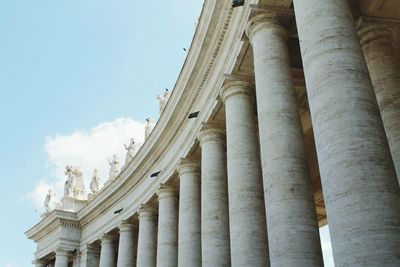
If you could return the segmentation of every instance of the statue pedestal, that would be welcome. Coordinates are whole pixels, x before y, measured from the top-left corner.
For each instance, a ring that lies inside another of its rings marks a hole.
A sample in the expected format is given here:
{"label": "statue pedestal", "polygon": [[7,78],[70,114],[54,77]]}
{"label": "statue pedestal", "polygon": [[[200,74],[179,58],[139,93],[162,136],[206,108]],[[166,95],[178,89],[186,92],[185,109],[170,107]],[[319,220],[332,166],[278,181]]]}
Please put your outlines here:
{"label": "statue pedestal", "polygon": [[66,196],[64,196],[61,200],[62,206],[62,210],[73,212],[76,212],[86,205],[87,201],[88,200],[83,200],[72,197]]}

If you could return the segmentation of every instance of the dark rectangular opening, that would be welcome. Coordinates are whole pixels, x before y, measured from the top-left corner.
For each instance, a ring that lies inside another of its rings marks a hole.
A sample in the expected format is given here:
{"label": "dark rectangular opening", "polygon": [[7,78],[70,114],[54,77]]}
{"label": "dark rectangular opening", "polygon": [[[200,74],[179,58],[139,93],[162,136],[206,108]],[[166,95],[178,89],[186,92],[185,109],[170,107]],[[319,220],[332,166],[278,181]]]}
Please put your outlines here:
{"label": "dark rectangular opening", "polygon": [[194,112],[190,114],[189,113],[188,119],[190,119],[198,117],[199,113],[199,111],[195,112]]}
{"label": "dark rectangular opening", "polygon": [[114,214],[118,214],[122,212],[123,208],[119,209],[115,211],[114,210]]}
{"label": "dark rectangular opening", "polygon": [[150,177],[153,177],[151,178],[156,177],[160,174],[161,171],[157,171],[159,172],[152,173]]}
{"label": "dark rectangular opening", "polygon": [[232,7],[237,7],[245,5],[244,4],[244,0],[232,0]]}

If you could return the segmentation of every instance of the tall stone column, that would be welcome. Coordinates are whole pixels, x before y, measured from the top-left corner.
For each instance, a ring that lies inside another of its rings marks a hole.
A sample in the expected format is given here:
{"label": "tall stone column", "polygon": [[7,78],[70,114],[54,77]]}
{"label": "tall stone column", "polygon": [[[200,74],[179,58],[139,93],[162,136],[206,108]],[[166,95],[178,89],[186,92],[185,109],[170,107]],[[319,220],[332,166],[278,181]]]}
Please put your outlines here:
{"label": "tall stone column", "polygon": [[119,247],[118,252],[117,267],[132,267],[136,265],[134,254],[136,253],[135,248],[134,241],[134,233],[137,228],[137,227],[130,222],[128,221],[124,221],[120,224],[119,229]]}
{"label": "tall stone column", "polygon": [[207,124],[199,134],[199,139],[201,147],[201,206],[201,226],[202,262],[203,266],[230,266],[230,249],[229,226],[228,190],[227,183],[226,154],[226,139],[225,132],[221,129],[217,128],[213,125]]}
{"label": "tall stone column", "polygon": [[158,231],[157,252],[157,266],[162,267],[176,267],[178,263],[178,202],[174,188],[171,186],[167,186],[163,185],[157,192],[159,203]]}
{"label": "tall stone column", "polygon": [[81,256],[80,258],[81,262],[80,266],[83,267],[98,267],[99,265],[100,256],[100,252],[99,248],[91,244],[87,244],[80,248]]}
{"label": "tall stone column", "polygon": [[57,249],[56,252],[55,267],[68,267],[68,251],[63,250],[61,249]]}
{"label": "tall stone column", "polygon": [[100,260],[99,267],[114,267],[116,262],[115,255],[114,236],[110,234],[105,234],[101,239],[101,245]]}
{"label": "tall stone column", "polygon": [[381,23],[366,20],[360,25],[359,34],[365,58],[376,96],[382,119],[398,178],[400,183],[400,63],[396,55],[394,46],[393,33],[389,25],[385,25]]}
{"label": "tall stone column", "polygon": [[196,162],[184,160],[177,169],[179,173],[180,179],[179,210],[179,223],[178,246],[178,266],[181,267],[189,266],[194,267],[198,267],[202,266],[201,251],[201,210],[200,187],[200,165]]}
{"label": "tall stone column", "polygon": [[309,175],[302,129],[291,71],[290,59],[286,42],[286,30],[284,24],[293,17],[290,11],[285,12],[268,10],[268,14],[258,15],[248,22],[247,33],[253,47],[257,102],[260,141],[266,211],[268,226],[268,238],[270,262],[271,266],[323,266],[323,262],[319,234],[314,198]]}
{"label": "tall stone column", "polygon": [[157,246],[156,241],[157,233],[156,216],[156,212],[153,208],[147,207],[143,207],[138,211],[139,217],[139,234],[138,238],[137,259],[137,267],[149,267],[156,266],[156,252]]}
{"label": "tall stone column", "polygon": [[326,1],[314,0],[294,0],[294,5],[311,114],[327,213],[330,229],[334,259],[337,266],[400,266],[399,248],[400,244],[400,191],[376,99],[355,27],[354,21],[347,0]]}
{"label": "tall stone column", "polygon": [[76,256],[75,254],[75,258],[74,256],[72,267],[80,267],[81,265],[80,266],[81,262],[81,256],[79,252],[78,252]]}
{"label": "tall stone column", "polygon": [[222,96],[225,102],[226,114],[227,150],[227,165],[229,197],[229,211],[231,258],[231,262],[232,266],[265,266],[269,265],[265,209],[263,195],[263,187],[257,137],[254,96],[254,88],[250,83],[243,81],[231,81],[226,83],[222,90]]}

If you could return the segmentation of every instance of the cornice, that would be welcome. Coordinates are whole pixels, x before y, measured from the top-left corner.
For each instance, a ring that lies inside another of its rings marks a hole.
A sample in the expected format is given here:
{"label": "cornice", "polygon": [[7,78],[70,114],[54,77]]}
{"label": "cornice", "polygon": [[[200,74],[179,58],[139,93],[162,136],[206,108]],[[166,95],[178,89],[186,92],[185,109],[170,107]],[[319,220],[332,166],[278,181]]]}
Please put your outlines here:
{"label": "cornice", "polygon": [[80,228],[79,220],[78,219],[76,213],[66,211],[58,210],[53,210],[49,215],[44,218],[37,224],[29,230],[24,233],[30,239],[36,241],[49,233],[53,231],[59,226],[66,226],[71,227]]}
{"label": "cornice", "polygon": [[193,82],[200,74],[200,69],[196,64],[203,65],[207,57],[200,56],[208,46],[205,41],[208,35],[212,34],[210,27],[211,20],[215,18],[214,9],[219,5],[212,1],[206,1],[199,24],[197,29],[187,58],[178,79],[168,104],[149,138],[143,145],[129,165],[121,172],[115,180],[110,183],[108,187],[101,190],[91,202],[78,213],[78,218],[83,219],[102,205],[102,211],[111,206],[122,197],[142,179],[146,179],[152,171],[153,163],[157,161],[166,152],[173,141],[172,140],[178,135],[180,130],[185,122],[198,95],[199,90],[187,90],[187,87],[191,87]]}
{"label": "cornice", "polygon": [[[82,209],[78,215],[84,228],[93,221],[101,220],[96,216],[109,217],[105,224],[94,226],[97,231],[84,230],[81,242],[92,242],[98,239],[98,233],[110,231],[124,219],[130,218],[140,207],[140,203],[145,203],[154,198],[156,191],[161,183],[165,182],[175,173],[179,163],[179,158],[186,156],[198,143],[197,136],[202,126],[202,122],[208,120],[218,104],[219,88],[223,82],[226,68],[232,68],[232,50],[239,35],[237,26],[243,15],[241,12],[237,13],[234,24],[230,25],[234,12],[227,1],[206,1],[205,8],[212,7],[209,11],[204,13],[209,17],[211,12],[210,20],[206,25],[206,30],[201,30],[204,39],[196,40],[196,35],[193,42],[202,44],[198,56],[198,62],[188,62],[189,57],[184,65],[194,64],[192,72],[180,75],[168,106],[159,121],[148,140],[156,139],[161,150],[151,156],[155,159],[141,162],[143,168],[143,164],[148,164],[148,171],[140,173],[136,168],[131,174],[128,182],[112,189],[113,198],[107,199],[108,209],[105,209],[105,202],[99,206],[95,207],[92,214],[81,216]],[[121,214],[113,217],[110,209],[114,208],[121,203],[125,203]],[[201,110],[199,117],[193,120],[187,120],[187,114],[197,110]],[[168,123],[169,132],[159,132],[159,125],[164,122]],[[162,170],[160,176],[153,180],[149,178],[151,172]],[[129,194],[135,198],[129,198],[129,203],[123,200]],[[171,108],[175,117],[168,117]],[[230,30],[229,41],[225,40]],[[198,25],[202,25],[202,17]],[[245,29],[240,27],[239,32]],[[175,123],[180,119],[180,124]],[[183,80],[185,83],[180,84]]]}
{"label": "cornice", "polygon": [[[223,84],[225,70],[231,68],[234,62],[232,52],[237,50],[235,43],[243,31],[243,26],[238,31],[236,27],[243,18],[242,12],[233,10],[228,1],[216,1],[206,0],[199,24],[186,60],[167,106],[152,133],[133,159],[109,185],[98,192],[94,198],[76,214],[79,219],[82,230],[81,244],[87,244],[99,239],[104,234],[119,226],[121,221],[129,218],[139,210],[141,204],[153,199],[158,188],[175,174],[181,157],[185,157],[198,145],[197,137],[200,130],[203,126],[202,122],[207,121],[221,103],[218,101],[219,95],[219,87]],[[191,120],[187,119],[188,114],[197,110],[201,110],[198,118]],[[158,178],[150,178],[150,174],[162,170]],[[124,209],[116,215],[113,211],[118,208]]]}
{"label": "cornice", "polygon": [[[212,36],[215,36],[215,29],[210,25],[214,24],[211,21],[222,17],[216,13],[225,10],[221,8],[222,2],[206,1],[203,12],[205,19],[201,18],[198,29],[197,30],[187,59],[173,91],[168,105],[163,113],[152,134],[139,151],[134,159],[108,187],[99,192],[95,198],[77,214],[82,220],[94,210],[98,209],[101,204],[107,202],[109,207],[125,194],[123,188],[132,188],[137,184],[142,177],[147,178],[146,173],[151,173],[153,162],[157,161],[172,143],[168,137],[173,138],[177,136],[184,123],[186,123],[187,115],[191,112],[195,102],[210,73],[211,69],[215,63],[215,58],[219,54],[221,43],[226,32],[226,26],[229,22],[232,12],[230,7],[222,18],[228,22],[223,23],[218,35],[218,39],[211,55],[211,60],[207,61],[209,56],[199,55],[205,52],[209,54],[211,45],[206,41]],[[198,77],[202,77],[199,86],[195,86],[190,80],[190,78],[198,81]],[[201,68],[192,64],[197,61],[203,61],[197,64],[203,65],[208,62],[207,67]],[[120,196],[116,196],[114,192],[121,192]],[[194,87],[197,90],[187,90]],[[145,156],[151,157],[154,159],[145,158]],[[148,169],[143,171],[145,165]],[[176,119],[181,120],[176,124]],[[137,183],[132,183],[133,179]],[[132,177],[141,177],[135,179]],[[126,183],[129,178],[130,182]],[[161,152],[159,148],[163,148]]]}

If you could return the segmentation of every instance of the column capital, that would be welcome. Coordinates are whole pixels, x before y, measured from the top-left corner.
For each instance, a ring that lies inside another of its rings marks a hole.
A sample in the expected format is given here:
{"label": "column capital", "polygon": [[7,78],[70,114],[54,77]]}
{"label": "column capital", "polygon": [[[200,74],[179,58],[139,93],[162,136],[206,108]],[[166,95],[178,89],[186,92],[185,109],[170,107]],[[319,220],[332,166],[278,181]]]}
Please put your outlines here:
{"label": "column capital", "polygon": [[196,160],[182,159],[178,167],[177,166],[177,170],[179,174],[179,176],[182,176],[182,174],[190,172],[200,172],[201,168],[200,166],[200,162]]}
{"label": "column capital", "polygon": [[47,261],[43,259],[36,259],[32,262],[35,266],[40,267],[48,266],[46,265],[47,263]]}
{"label": "column capital", "polygon": [[139,216],[139,219],[144,218],[151,217],[155,217],[157,213],[156,209],[149,205],[142,205],[142,206],[137,212]]}
{"label": "column capital", "polygon": [[101,238],[101,243],[103,244],[107,243],[111,243],[114,242],[114,235],[110,234],[104,234]]}
{"label": "column capital", "polygon": [[287,32],[287,28],[294,17],[293,11],[289,8],[268,6],[256,5],[250,5],[251,9],[250,19],[246,26],[246,34],[251,42],[254,35],[258,32],[264,30],[275,30],[279,32],[286,38]]}
{"label": "column capital", "polygon": [[90,253],[100,254],[100,247],[98,245],[90,244],[85,244],[81,246],[80,249],[79,249],[82,255]]}
{"label": "column capital", "polygon": [[203,123],[203,126],[198,135],[198,140],[200,141],[200,145],[201,145],[206,142],[211,141],[218,141],[224,144],[226,143],[226,134],[225,130],[213,124],[207,123]]}
{"label": "column capital", "polygon": [[161,185],[159,189],[156,192],[156,193],[159,198],[160,201],[160,199],[169,198],[176,198],[176,191],[174,187],[172,186],[165,185]]}
{"label": "column capital", "polygon": [[255,91],[254,89],[255,87],[253,79],[249,77],[245,77],[234,75],[225,74],[225,80],[223,85],[221,89],[220,90],[220,94],[224,102],[230,97],[234,95],[240,94],[244,96],[248,96],[254,100],[255,95]]}
{"label": "column capital", "polygon": [[68,256],[69,254],[70,253],[66,250],[62,248],[58,248],[55,250],[56,256]]}
{"label": "column capital", "polygon": [[128,220],[123,220],[118,227],[121,234],[121,232],[126,232],[133,231],[136,227],[137,226]]}
{"label": "column capital", "polygon": [[372,18],[366,17],[360,17],[357,22],[357,27],[358,33],[362,47],[374,41],[379,40],[384,40],[388,42],[393,44],[395,32],[400,30],[400,21],[389,20]]}

